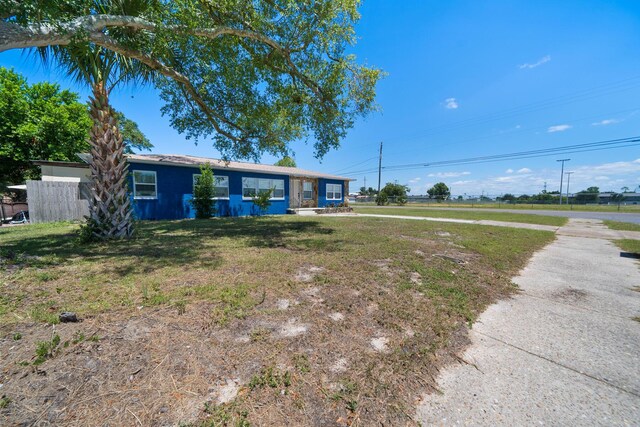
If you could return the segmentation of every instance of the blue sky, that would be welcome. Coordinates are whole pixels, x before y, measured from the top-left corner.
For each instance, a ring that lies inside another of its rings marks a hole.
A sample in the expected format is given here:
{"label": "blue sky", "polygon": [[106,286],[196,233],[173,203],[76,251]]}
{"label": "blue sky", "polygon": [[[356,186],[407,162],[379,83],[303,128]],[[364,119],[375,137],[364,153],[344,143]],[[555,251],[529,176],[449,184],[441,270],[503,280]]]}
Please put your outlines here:
{"label": "blue sky", "polygon": [[[337,151],[331,152],[321,161],[313,157],[311,143],[296,142],[292,146],[298,166],[355,177],[352,191],[367,182],[367,186],[377,186],[376,166],[379,143],[384,142],[383,166],[456,159],[539,149],[640,135],[640,1],[553,1],[413,1],[366,0],[361,8],[362,18],[357,28],[359,43],[353,50],[360,60],[383,69],[389,75],[379,84],[377,101],[382,109],[356,124]],[[559,189],[560,171],[556,158],[572,158],[564,170],[575,172],[571,177],[571,191],[595,185],[602,189],[619,191],[624,185],[632,189],[640,185],[640,146],[626,148],[479,164],[383,171],[382,182],[396,181],[411,186],[411,194],[423,194],[434,182],[443,181],[457,194],[538,193],[546,181],[548,191]],[[122,87],[112,97],[112,104],[136,122],[155,146],[155,153],[179,153],[215,157],[219,154],[204,140],[197,147],[172,129],[160,112],[161,102],[152,87]],[[86,96],[88,92],[67,79],[56,69],[45,69],[35,59],[16,51],[0,53],[0,65],[13,67],[32,81],[53,80]],[[271,163],[277,160],[265,155],[262,161]]]}

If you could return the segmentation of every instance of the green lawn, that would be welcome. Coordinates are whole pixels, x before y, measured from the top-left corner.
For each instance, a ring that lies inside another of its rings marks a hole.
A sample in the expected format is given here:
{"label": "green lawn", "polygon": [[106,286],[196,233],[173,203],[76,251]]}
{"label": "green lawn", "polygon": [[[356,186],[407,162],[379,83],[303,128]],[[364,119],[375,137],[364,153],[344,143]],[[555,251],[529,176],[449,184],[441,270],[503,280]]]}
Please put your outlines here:
{"label": "green lawn", "polygon": [[488,211],[486,212],[458,210],[447,210],[424,208],[416,208],[411,205],[402,207],[368,208],[361,208],[355,207],[354,212],[362,213],[396,215],[419,216],[425,217],[463,219],[476,220],[489,220],[525,223],[558,226],[564,225],[568,220],[567,218],[529,214],[525,214],[504,212],[496,212]]}
{"label": "green lawn", "polygon": [[636,254],[640,257],[640,240],[626,239],[621,239],[623,240],[618,240],[614,242],[624,251]]}
{"label": "green lawn", "polygon": [[640,231],[640,224],[630,223],[626,222],[622,222],[607,220],[603,220],[604,224],[608,226],[609,228],[614,230],[633,231]]}
{"label": "green lawn", "polygon": [[[640,205],[622,205],[619,207],[616,205],[586,205],[530,204],[514,204],[486,202],[480,203],[473,203],[467,202],[461,203],[453,201],[446,201],[441,203],[435,202],[429,203],[410,203],[407,205],[412,207],[445,208],[461,208],[459,209],[472,208],[501,209],[522,210],[554,210],[567,211],[571,210],[580,211],[605,212],[628,212],[635,213],[640,212]],[[354,204],[356,205],[376,206],[373,202]]]}
{"label": "green lawn", "polygon": [[[97,413],[121,425],[189,424],[195,407],[198,425],[238,425],[242,422],[270,425],[304,425],[357,419],[361,425],[405,425],[418,395],[434,386],[439,367],[466,344],[466,327],[491,303],[515,291],[510,278],[526,264],[532,253],[555,239],[552,232],[458,224],[400,221],[377,218],[355,218],[282,216],[278,217],[140,222],[136,239],[91,245],[79,244],[74,224],[33,225],[0,229],[0,370],[7,406],[0,410],[0,424],[32,424],[40,412],[41,396],[58,396],[43,418],[53,424],[92,424]],[[241,391],[230,403],[217,404],[212,389],[237,377]],[[51,326],[62,310],[75,311],[84,322]],[[384,343],[376,351],[373,342]]]}

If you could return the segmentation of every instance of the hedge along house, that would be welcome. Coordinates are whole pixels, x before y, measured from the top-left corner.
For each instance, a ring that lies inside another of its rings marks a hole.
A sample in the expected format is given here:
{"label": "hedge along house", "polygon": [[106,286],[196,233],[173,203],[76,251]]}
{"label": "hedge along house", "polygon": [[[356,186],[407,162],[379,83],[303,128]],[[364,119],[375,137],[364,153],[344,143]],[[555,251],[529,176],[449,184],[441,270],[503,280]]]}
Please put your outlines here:
{"label": "hedge along house", "polygon": [[[195,182],[200,173],[200,166],[207,163],[213,168],[216,199],[216,216],[246,216],[260,213],[252,198],[261,191],[272,190],[271,204],[266,213],[275,214],[295,213],[298,208],[320,208],[344,203],[352,179],[296,168],[241,162],[227,162],[217,159],[180,155],[166,155],[147,154],[143,155],[127,155],[129,166],[129,184],[136,219],[178,219],[195,217],[195,211],[191,204]],[[87,163],[51,162],[39,161],[43,181],[63,181],[90,182],[90,172]],[[87,155],[79,155],[85,160]]]}

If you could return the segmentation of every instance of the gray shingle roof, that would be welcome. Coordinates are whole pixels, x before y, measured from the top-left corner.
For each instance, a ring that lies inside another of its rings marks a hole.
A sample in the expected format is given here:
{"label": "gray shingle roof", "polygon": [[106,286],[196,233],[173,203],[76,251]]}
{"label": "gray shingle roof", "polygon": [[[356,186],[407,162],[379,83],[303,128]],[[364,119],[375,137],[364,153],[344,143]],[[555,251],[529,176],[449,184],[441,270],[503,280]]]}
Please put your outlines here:
{"label": "gray shingle roof", "polygon": [[202,164],[209,163],[213,169],[225,169],[237,171],[242,171],[255,172],[269,174],[276,174],[315,178],[319,178],[354,181],[355,179],[292,167],[286,167],[254,163],[232,161],[228,162],[218,159],[185,155],[181,155],[169,154],[165,155],[157,154],[130,154],[126,156],[130,161],[146,163],[158,163],[185,166],[198,167]]}

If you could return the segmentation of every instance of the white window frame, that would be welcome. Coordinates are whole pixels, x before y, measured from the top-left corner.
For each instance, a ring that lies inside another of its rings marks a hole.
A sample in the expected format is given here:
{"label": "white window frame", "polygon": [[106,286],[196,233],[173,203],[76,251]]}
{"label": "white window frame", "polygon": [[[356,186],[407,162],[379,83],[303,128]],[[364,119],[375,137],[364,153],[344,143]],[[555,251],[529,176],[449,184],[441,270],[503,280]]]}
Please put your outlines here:
{"label": "white window frame", "polygon": [[[264,181],[268,181],[268,189],[274,189],[276,180],[282,182],[282,188],[281,186],[283,197],[270,197],[270,200],[285,200],[285,185],[284,187],[285,179],[278,179],[255,177],[242,177],[242,200],[253,200],[253,197],[245,197],[245,188],[252,188],[256,190],[256,195],[259,194],[260,190],[266,188],[261,188],[261,181],[264,185]],[[255,180],[255,187],[245,187],[245,179],[250,179]],[[273,191],[272,194],[276,194]]]}
{"label": "white window frame", "polygon": [[[132,170],[133,192],[133,199],[145,200],[143,199],[150,200],[156,200],[158,195],[157,188],[157,171],[141,170]],[[155,196],[138,196],[136,190],[136,185],[153,185],[149,183],[137,183],[135,177],[136,173],[153,174],[154,178],[154,190]]]}
{"label": "white window frame", "polygon": [[[312,200],[314,199],[313,194],[313,182],[311,181],[303,181],[303,187],[302,196],[303,200]],[[311,195],[310,197],[306,197],[305,193],[310,191]],[[305,187],[308,183],[310,187],[310,189],[309,190],[305,189]]]}
{"label": "white window frame", "polygon": [[[216,175],[214,173],[214,191],[215,193],[215,188],[226,188],[227,190],[227,196],[225,197],[212,197],[212,200],[229,200],[229,194],[230,196],[229,187],[229,178],[228,176]],[[196,193],[195,192],[196,179],[202,175],[200,174],[193,174],[192,194]],[[226,187],[216,185],[218,179],[225,179],[226,181]]]}
{"label": "white window frame", "polygon": [[[337,184],[327,183],[326,186],[326,192],[325,194],[326,200],[342,200],[343,198],[343,193],[342,184]],[[335,197],[336,192],[336,188],[339,188],[340,197],[339,198]],[[328,196],[330,192],[334,196],[330,197]]]}

